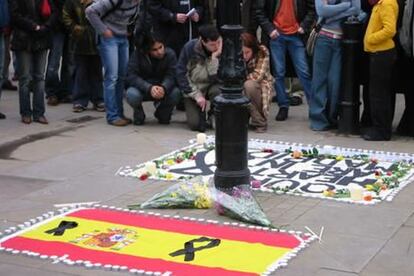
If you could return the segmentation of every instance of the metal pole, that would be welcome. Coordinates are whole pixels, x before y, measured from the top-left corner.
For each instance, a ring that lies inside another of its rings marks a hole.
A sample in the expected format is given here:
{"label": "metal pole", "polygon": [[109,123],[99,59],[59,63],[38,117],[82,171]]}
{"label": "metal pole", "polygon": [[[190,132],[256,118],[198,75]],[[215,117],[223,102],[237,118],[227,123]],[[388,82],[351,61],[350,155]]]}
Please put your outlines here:
{"label": "metal pole", "polygon": [[246,69],[242,54],[242,43],[240,37],[243,28],[239,25],[225,25],[221,28],[223,39],[223,48],[218,75],[224,84],[221,88],[221,94],[214,99],[215,104],[216,132],[216,164],[217,168],[214,175],[215,185],[218,188],[230,188],[234,186],[250,183],[250,172],[248,168],[247,153],[248,147],[248,109],[249,99],[243,95],[243,86],[246,74]]}
{"label": "metal pole", "polygon": [[360,58],[361,45],[360,47],[362,25],[359,21],[349,20],[343,24],[343,32],[344,34],[342,42],[343,51],[342,58],[342,74],[341,79],[340,102],[338,126],[338,132],[345,134],[359,134],[359,108],[360,104],[359,77],[359,70],[358,61]]}

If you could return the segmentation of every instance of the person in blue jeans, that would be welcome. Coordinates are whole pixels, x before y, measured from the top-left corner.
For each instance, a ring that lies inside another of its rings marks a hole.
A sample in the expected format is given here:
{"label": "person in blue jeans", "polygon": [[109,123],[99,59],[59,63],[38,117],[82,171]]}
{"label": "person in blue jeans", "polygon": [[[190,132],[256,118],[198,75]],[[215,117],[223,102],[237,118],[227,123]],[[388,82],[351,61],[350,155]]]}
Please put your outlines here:
{"label": "person in blue jeans", "polygon": [[271,59],[275,77],[275,87],[277,100],[279,107],[279,111],[276,117],[276,121],[283,121],[287,119],[289,106],[289,98],[285,88],[286,58],[286,53],[289,53],[296,72],[304,89],[306,97],[309,103],[311,91],[311,76],[304,45],[303,38],[310,30],[315,18],[314,0],[257,0],[254,4],[256,19],[263,31],[262,39],[265,43],[269,40],[269,47],[271,55]]}
{"label": "person in blue jeans", "polygon": [[90,5],[86,10],[86,16],[98,35],[98,49],[104,70],[104,98],[107,122],[111,125],[116,126],[126,126],[133,121],[124,116],[123,103],[123,97],[129,57],[129,47],[128,36],[132,34],[130,27],[135,23],[139,10],[140,0],[100,0]]}
{"label": "person in blue jeans", "polygon": [[312,94],[309,111],[310,124],[310,128],[315,131],[323,131],[338,127],[337,123],[339,96],[339,92],[341,80],[342,54],[342,48],[341,44],[342,36],[342,28],[341,24],[350,16],[358,16],[361,12],[361,5],[360,0],[321,0],[315,0],[316,11],[321,25],[321,29],[315,43],[315,47],[313,59]]}
{"label": "person in blue jeans", "polygon": [[[21,120],[23,124],[29,124],[33,121],[43,124],[49,124],[45,117],[44,90],[45,69],[47,58],[47,52],[50,47],[51,30],[57,19],[57,14],[56,9],[52,1],[44,2],[48,4],[43,4],[39,1],[13,0],[15,1],[9,1],[11,18],[11,24],[13,27],[13,34],[11,44],[11,48],[16,54],[18,71],[19,89],[19,100]],[[33,99],[31,102],[31,92],[33,92]]]}
{"label": "person in blue jeans", "polygon": [[127,80],[127,84],[126,101],[130,104],[134,111],[134,125],[140,125],[144,124],[145,118],[145,114],[142,105],[142,101],[153,101],[156,109],[154,115],[160,124],[169,124],[171,119],[172,111],[181,98],[181,93],[176,84],[175,79],[175,72],[177,61],[175,53],[171,48],[166,48],[161,36],[153,33],[145,35],[142,46],[136,50],[129,62]]}

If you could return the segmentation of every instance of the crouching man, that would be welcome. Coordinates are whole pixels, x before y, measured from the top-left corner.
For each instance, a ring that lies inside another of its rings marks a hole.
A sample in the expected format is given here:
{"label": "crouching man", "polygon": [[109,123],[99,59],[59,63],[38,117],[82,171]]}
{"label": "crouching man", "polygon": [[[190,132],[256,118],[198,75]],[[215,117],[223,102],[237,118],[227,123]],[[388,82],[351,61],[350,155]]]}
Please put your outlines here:
{"label": "crouching man", "polygon": [[180,57],[177,66],[177,78],[178,84],[185,97],[184,100],[186,112],[187,122],[191,130],[194,130],[202,132],[213,123],[212,115],[213,109],[210,104],[209,119],[210,122],[207,122],[206,117],[207,99],[211,104],[216,96],[220,94],[219,81],[217,75],[222,46],[222,40],[219,33],[215,27],[210,25],[204,25],[199,28],[200,39],[194,39],[186,43],[180,54]]}
{"label": "crouching man", "polygon": [[179,101],[181,96],[180,90],[176,87],[175,78],[175,74],[177,59],[173,50],[166,48],[163,39],[152,33],[145,36],[141,49],[136,50],[134,54],[129,61],[127,77],[127,84],[126,99],[129,104],[134,110],[133,123],[136,125],[142,125],[145,121],[145,114],[142,105],[142,101],[153,101],[156,109],[154,115],[160,124],[169,124],[172,112],[175,106]]}

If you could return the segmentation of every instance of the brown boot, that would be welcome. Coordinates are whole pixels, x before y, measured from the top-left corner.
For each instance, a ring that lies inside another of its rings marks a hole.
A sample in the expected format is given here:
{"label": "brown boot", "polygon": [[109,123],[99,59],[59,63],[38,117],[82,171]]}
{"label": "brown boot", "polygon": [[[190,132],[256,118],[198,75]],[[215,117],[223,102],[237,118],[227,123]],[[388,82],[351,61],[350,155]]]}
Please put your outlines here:
{"label": "brown boot", "polygon": [[52,106],[57,106],[59,103],[59,101],[57,97],[55,96],[49,96],[47,101],[47,105]]}
{"label": "brown boot", "polygon": [[24,124],[29,124],[33,121],[32,120],[30,116],[23,116],[22,115],[21,120]]}
{"label": "brown boot", "polygon": [[38,117],[40,118],[34,119],[34,123],[35,122],[42,124],[48,124],[48,120],[43,116]]}
{"label": "brown boot", "polygon": [[119,127],[128,125],[130,123],[126,120],[121,118],[116,120],[115,120],[111,122],[109,122],[109,124],[115,126],[119,126]]}

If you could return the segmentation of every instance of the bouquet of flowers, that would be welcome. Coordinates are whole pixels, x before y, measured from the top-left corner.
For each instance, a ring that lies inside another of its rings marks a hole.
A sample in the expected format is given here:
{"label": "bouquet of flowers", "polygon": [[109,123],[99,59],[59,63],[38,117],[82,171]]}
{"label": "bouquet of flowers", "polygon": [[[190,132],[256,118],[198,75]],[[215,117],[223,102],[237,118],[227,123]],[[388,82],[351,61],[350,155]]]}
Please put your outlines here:
{"label": "bouquet of flowers", "polygon": [[129,205],[128,208],[131,209],[149,208],[162,209],[185,208],[207,209],[212,207],[212,200],[208,183],[204,182],[201,177],[197,177],[185,182],[176,184],[164,191],[155,195],[144,203],[136,205]]}
{"label": "bouquet of flowers", "polygon": [[252,193],[249,185],[240,185],[242,186],[237,186],[224,190],[220,190],[216,189],[212,190],[212,195],[215,205],[218,214],[226,216],[242,221],[249,223],[263,226],[268,227],[273,227],[271,223],[268,219],[260,206],[257,202]]}

